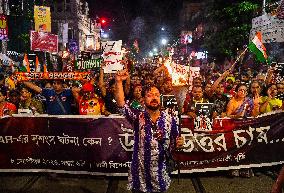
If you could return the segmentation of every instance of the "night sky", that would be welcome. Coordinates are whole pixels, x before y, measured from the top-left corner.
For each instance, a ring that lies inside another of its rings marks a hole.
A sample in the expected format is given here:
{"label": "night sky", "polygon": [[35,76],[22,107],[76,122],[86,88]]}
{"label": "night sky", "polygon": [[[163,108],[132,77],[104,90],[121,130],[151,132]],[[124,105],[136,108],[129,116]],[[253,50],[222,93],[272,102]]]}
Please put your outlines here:
{"label": "night sky", "polygon": [[[175,38],[179,30],[179,13],[182,7],[182,0],[87,0],[89,3],[91,17],[95,17],[96,15],[100,17],[105,17],[108,21],[108,25],[104,28],[110,28],[112,32],[111,37],[116,40],[121,39],[126,43],[133,41],[133,39],[138,39],[141,46],[145,49],[152,46],[151,44],[158,44],[159,39],[163,36],[171,40]],[[166,30],[162,32],[160,27],[165,27]]]}

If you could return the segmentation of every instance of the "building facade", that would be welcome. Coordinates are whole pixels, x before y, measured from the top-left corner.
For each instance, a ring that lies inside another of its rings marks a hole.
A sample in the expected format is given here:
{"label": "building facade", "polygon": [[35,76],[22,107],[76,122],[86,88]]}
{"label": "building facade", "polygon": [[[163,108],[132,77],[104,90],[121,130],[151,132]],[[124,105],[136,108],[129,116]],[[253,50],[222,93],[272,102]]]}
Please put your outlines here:
{"label": "building facade", "polygon": [[[76,42],[80,51],[95,51],[100,49],[100,32],[101,28],[96,22],[96,20],[89,17],[89,10],[88,3],[84,0],[54,0],[50,2],[51,13],[52,27],[52,33],[57,34],[61,37],[59,37],[60,42],[59,46],[59,50],[64,50],[68,44]],[[68,30],[65,29],[67,26]]]}

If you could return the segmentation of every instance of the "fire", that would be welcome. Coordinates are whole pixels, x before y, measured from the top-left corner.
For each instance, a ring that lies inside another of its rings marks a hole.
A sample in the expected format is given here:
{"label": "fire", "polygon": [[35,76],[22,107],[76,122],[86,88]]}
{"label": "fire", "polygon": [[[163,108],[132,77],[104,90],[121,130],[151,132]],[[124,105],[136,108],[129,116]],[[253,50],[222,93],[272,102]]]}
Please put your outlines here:
{"label": "fire", "polygon": [[173,70],[171,66],[171,59],[168,58],[168,60],[167,58],[164,64],[167,68],[170,75],[172,76],[173,74]]}

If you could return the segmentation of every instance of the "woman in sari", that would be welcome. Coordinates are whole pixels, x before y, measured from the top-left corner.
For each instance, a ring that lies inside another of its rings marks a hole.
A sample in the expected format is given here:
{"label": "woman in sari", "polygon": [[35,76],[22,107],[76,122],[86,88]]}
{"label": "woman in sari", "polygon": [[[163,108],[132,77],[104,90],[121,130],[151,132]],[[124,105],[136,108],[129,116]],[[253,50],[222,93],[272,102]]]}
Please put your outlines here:
{"label": "woman in sari", "polygon": [[[260,97],[257,95],[253,100],[247,96],[248,91],[247,93],[248,88],[245,84],[241,84],[236,87],[236,93],[234,97],[230,100],[227,106],[227,110],[226,113],[228,117],[233,118],[241,118],[253,116],[257,116],[259,114],[259,110],[260,104],[259,106]],[[230,175],[233,176],[252,177],[253,173],[252,169],[242,169],[240,170],[230,170]]]}
{"label": "woman in sari", "polygon": [[241,84],[236,87],[236,93],[234,97],[230,100],[227,106],[227,108],[226,115],[231,118],[240,118],[253,116],[257,116],[259,113],[259,106],[260,108],[259,101],[260,100],[259,96],[252,99],[248,97],[247,96],[247,91],[248,89],[246,85],[245,84]]}

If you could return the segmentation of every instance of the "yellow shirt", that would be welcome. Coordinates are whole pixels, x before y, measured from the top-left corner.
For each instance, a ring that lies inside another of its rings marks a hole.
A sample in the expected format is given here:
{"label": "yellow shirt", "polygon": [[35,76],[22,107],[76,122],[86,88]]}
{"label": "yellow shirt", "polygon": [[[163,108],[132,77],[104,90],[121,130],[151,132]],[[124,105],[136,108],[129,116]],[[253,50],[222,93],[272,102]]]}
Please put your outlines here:
{"label": "yellow shirt", "polygon": [[[261,113],[265,113],[270,112],[276,109],[272,108],[274,107],[281,108],[282,106],[282,100],[275,98],[273,99],[271,99],[268,103],[264,112]],[[266,96],[262,97],[261,96],[260,103],[261,105],[266,102],[266,101],[268,97]]]}

